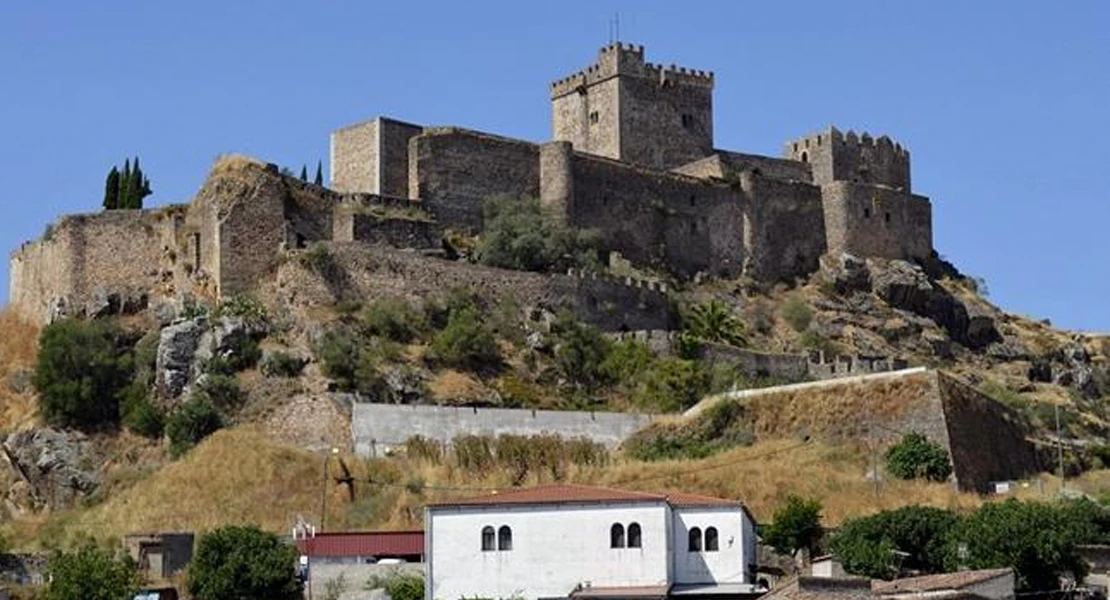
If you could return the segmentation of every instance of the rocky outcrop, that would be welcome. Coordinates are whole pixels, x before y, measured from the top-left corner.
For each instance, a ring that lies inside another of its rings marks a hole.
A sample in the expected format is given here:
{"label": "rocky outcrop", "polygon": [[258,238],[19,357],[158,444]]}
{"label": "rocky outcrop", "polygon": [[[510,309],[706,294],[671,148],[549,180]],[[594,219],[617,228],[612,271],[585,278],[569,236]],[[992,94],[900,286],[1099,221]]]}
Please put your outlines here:
{"label": "rocky outcrop", "polygon": [[178,398],[194,376],[193,368],[201,338],[207,332],[209,324],[207,317],[198,317],[173,324],[161,330],[157,353],[156,364],[157,374],[156,385],[161,395],[171,398]]}
{"label": "rocky outcrop", "polygon": [[92,444],[84,434],[46,428],[17,432],[6,439],[2,446],[3,455],[16,475],[18,483],[7,491],[9,501],[25,492],[34,508],[60,509],[70,507],[79,499],[93,493],[101,483],[98,467],[99,459]]}
{"label": "rocky outcrop", "polygon": [[932,320],[945,330],[953,340],[973,350],[980,350],[1002,339],[997,329],[992,315],[975,307],[970,307],[943,288],[932,281],[921,267],[902,261],[891,261],[880,264],[876,261],[868,261],[872,285],[875,293],[891,306]]}

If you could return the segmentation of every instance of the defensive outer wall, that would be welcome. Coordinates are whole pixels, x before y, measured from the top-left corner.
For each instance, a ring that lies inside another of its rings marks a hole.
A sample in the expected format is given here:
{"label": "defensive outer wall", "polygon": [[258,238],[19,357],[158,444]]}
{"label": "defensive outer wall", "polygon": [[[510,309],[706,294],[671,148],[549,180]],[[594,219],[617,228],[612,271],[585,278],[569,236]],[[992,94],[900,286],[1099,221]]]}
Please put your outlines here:
{"label": "defensive outer wall", "polygon": [[631,435],[654,420],[654,416],[628,413],[588,412],[386,404],[354,403],[352,409],[351,427],[352,445],[359,456],[373,456],[404,443],[407,438],[418,435],[447,445],[459,435],[491,435],[509,434],[524,435],[557,434],[564,438],[586,438],[611,448],[618,445]]}

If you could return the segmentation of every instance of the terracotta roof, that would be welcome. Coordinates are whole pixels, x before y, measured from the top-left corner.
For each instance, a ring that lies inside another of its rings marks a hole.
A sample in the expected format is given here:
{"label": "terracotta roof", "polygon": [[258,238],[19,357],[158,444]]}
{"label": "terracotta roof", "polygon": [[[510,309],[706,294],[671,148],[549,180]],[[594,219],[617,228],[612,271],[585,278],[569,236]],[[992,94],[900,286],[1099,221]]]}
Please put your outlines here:
{"label": "terracotta roof", "polygon": [[857,577],[829,578],[805,576],[801,576],[785,583],[760,598],[760,600],[866,600],[874,597],[871,587],[871,582],[867,578]]}
{"label": "terracotta roof", "polygon": [[951,590],[959,590],[968,586],[973,585],[1012,574],[1012,570],[1008,568],[1000,568],[957,572],[898,579],[891,581],[874,580],[872,587],[877,593],[886,595],[913,592]]}
{"label": "terracotta roof", "polygon": [[315,557],[396,557],[421,556],[424,552],[424,531],[366,531],[364,532],[339,532],[319,533],[314,537],[295,540],[299,553]]}
{"label": "terracotta roof", "polygon": [[527,488],[513,488],[478,496],[433,502],[429,503],[428,507],[526,505],[572,503],[603,503],[607,502],[628,503],[644,502],[649,503],[667,502],[676,507],[742,507],[741,502],[691,494],[658,494],[572,484],[554,484]]}

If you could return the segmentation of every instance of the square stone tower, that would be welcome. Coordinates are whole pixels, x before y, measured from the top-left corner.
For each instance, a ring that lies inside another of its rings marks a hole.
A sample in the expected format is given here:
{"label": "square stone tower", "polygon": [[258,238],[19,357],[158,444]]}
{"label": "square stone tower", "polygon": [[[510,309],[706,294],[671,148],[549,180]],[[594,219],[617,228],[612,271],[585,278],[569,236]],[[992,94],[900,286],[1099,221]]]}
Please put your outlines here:
{"label": "square stone tower", "polygon": [[554,141],[570,141],[576,150],[660,169],[674,168],[713,154],[712,92],[714,83],[713,73],[679,67],[645,63],[643,46],[616,43],[600,48],[596,63],[579,72],[551,84]]}

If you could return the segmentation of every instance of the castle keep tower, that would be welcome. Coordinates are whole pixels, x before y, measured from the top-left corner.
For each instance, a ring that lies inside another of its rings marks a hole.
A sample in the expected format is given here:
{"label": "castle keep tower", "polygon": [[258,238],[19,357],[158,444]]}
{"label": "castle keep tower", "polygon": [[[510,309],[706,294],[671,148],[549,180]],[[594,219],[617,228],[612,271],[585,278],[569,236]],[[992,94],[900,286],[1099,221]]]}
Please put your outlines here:
{"label": "castle keep tower", "polygon": [[712,107],[713,73],[669,65],[665,67],[644,62],[644,47],[616,43],[600,48],[596,63],[579,72],[551,84],[554,141],[571,141],[575,150],[660,169],[674,168],[713,154]]}

